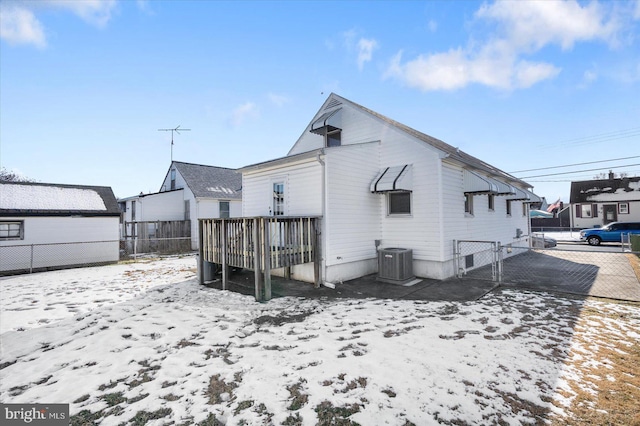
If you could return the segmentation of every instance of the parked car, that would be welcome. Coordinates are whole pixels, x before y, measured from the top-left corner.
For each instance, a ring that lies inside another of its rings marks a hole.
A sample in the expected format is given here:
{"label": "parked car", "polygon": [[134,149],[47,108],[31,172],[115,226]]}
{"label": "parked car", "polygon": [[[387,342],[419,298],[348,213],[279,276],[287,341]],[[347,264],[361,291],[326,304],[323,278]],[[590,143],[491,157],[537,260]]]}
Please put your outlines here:
{"label": "parked car", "polygon": [[581,241],[585,241],[589,244],[593,246],[599,245],[603,242],[616,242],[621,243],[623,234],[640,234],[640,222],[614,222],[600,228],[587,229],[580,231],[580,237]]}
{"label": "parked car", "polygon": [[535,235],[532,235],[532,247],[535,248],[552,248],[557,246],[557,241],[553,238]]}

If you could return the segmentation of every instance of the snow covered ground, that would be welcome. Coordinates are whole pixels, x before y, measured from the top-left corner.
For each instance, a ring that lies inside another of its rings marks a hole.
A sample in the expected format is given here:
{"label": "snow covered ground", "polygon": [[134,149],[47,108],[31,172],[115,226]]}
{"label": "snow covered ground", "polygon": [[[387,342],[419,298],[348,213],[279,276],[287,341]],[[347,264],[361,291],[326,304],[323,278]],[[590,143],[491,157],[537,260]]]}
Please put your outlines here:
{"label": "snow covered ground", "polygon": [[461,303],[383,300],[348,300],[280,298],[260,305],[250,297],[197,285],[194,257],[186,257],[123,265],[104,266],[19,276],[0,280],[1,300],[0,401],[7,403],[69,403],[76,420],[108,425],[123,424],[215,424],[214,419],[226,424],[338,424],[389,425],[533,423],[565,414],[578,388],[588,388],[581,364],[611,369],[607,363],[592,356],[604,334],[635,346],[640,340],[640,306],[564,298],[552,295],[505,290],[494,292],[479,301]]}

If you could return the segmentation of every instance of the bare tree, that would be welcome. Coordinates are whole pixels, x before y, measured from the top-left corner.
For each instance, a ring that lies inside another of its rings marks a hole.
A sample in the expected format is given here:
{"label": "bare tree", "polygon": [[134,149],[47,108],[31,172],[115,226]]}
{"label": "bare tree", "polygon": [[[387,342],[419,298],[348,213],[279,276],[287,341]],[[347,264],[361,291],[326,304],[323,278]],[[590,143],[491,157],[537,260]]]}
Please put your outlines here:
{"label": "bare tree", "polygon": [[0,181],[7,182],[35,182],[35,180],[23,176],[11,170],[7,170],[4,166],[0,170]]}

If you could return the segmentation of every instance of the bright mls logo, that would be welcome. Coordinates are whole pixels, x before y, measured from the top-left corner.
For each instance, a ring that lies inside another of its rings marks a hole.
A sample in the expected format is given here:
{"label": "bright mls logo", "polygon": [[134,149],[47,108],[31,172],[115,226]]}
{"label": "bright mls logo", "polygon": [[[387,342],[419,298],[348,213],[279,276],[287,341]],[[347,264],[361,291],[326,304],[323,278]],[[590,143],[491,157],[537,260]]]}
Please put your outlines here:
{"label": "bright mls logo", "polygon": [[9,426],[14,425],[23,425],[28,424],[45,426],[67,426],[69,423],[69,404],[0,404],[0,413],[1,424]]}

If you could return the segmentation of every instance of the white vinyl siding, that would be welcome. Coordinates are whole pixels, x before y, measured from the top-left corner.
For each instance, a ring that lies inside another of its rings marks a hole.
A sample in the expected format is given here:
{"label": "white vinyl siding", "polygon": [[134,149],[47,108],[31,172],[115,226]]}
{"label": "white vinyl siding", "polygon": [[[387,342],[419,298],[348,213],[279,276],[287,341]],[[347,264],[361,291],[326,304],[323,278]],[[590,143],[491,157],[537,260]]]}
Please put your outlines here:
{"label": "white vinyl siding", "polygon": [[462,168],[447,162],[443,162],[443,207],[444,251],[445,259],[452,259],[453,247],[453,240],[499,241],[504,245],[519,241],[515,237],[519,228],[525,236],[528,232],[528,218],[521,215],[522,201],[512,201],[511,206],[513,214],[507,217],[507,205],[506,200],[509,196],[494,196],[494,211],[489,210],[489,198],[485,195],[472,195],[474,215],[472,216],[464,212],[464,193]]}
{"label": "white vinyl siding", "polygon": [[[376,258],[375,241],[381,237],[380,211],[384,208],[384,195],[370,193],[370,184],[379,171],[378,157],[379,143],[345,146],[338,149],[328,151],[326,156],[327,200],[325,221],[326,245],[326,265],[333,265],[362,260],[372,259]],[[334,276],[333,280],[342,279]]]}
{"label": "white vinyl siding", "polygon": [[[88,262],[117,262],[119,258],[119,217],[72,217],[25,217],[3,218],[3,220],[14,222],[22,221],[24,226],[24,240],[0,240],[0,247],[21,246],[13,249],[4,249],[3,253],[13,253],[0,262],[0,271],[5,271],[35,268],[52,267],[84,264]],[[86,243],[84,244],[70,244],[63,247],[54,245],[50,246],[35,246],[38,250],[31,266],[30,244],[55,244],[57,243]]]}
{"label": "white vinyl siding", "polygon": [[315,158],[302,163],[282,166],[275,169],[260,170],[243,173],[243,188],[242,215],[246,217],[259,216],[268,216],[273,208],[273,183],[282,182],[285,186],[285,204],[284,211],[287,216],[322,216],[322,170],[320,164]]}

